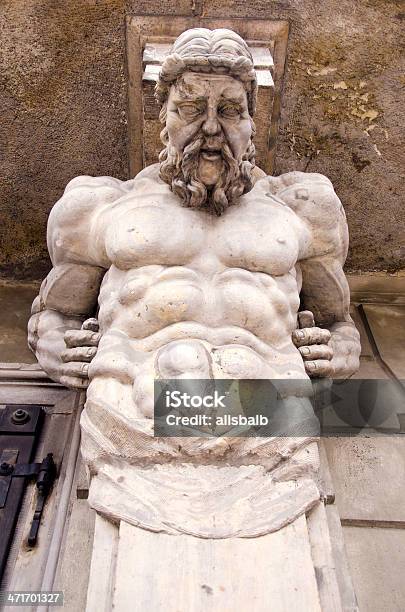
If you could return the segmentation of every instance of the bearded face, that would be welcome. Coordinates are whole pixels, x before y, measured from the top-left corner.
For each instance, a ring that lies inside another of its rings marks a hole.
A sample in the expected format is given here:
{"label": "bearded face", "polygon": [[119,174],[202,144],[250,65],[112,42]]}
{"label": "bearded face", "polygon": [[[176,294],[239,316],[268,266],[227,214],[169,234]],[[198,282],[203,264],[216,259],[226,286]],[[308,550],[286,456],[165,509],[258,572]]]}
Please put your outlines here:
{"label": "bearded face", "polygon": [[179,197],[184,205],[196,208],[202,208],[219,215],[242,195],[252,188],[252,171],[254,167],[254,146],[251,139],[254,132],[254,125],[248,111],[246,93],[241,82],[230,76],[211,74],[190,73],[183,75],[172,87],[164,113],[166,113],[166,126],[161,135],[165,147],[160,156],[160,176]]}

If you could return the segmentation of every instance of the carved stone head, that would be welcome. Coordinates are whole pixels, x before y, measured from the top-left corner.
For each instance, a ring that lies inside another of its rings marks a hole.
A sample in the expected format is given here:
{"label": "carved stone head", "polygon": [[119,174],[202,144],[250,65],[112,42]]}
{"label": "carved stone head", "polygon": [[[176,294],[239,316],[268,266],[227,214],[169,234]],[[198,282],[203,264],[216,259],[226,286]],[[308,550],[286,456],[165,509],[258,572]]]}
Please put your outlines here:
{"label": "carved stone head", "polygon": [[242,195],[251,189],[255,150],[252,139],[256,131],[252,118],[255,109],[257,90],[256,76],[250,51],[244,40],[232,30],[195,28],[188,30],[179,36],[173,45],[172,52],[164,61],[156,88],[156,97],[161,106],[160,119],[166,125],[161,134],[162,143],[166,146],[160,155],[160,176],[180,198],[185,206],[207,209],[219,215]]}

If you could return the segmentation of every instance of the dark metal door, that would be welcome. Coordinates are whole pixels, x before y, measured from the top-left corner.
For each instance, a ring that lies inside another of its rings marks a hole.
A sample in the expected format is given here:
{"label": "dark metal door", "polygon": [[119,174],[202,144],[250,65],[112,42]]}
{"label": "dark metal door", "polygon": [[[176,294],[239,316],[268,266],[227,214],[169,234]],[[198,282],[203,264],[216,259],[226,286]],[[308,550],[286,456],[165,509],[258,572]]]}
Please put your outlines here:
{"label": "dark metal door", "polygon": [[43,419],[43,411],[40,405],[8,405],[0,411],[0,579],[3,573],[19,513],[26,482],[26,478],[13,477],[11,471],[13,465],[27,464],[31,462]]}

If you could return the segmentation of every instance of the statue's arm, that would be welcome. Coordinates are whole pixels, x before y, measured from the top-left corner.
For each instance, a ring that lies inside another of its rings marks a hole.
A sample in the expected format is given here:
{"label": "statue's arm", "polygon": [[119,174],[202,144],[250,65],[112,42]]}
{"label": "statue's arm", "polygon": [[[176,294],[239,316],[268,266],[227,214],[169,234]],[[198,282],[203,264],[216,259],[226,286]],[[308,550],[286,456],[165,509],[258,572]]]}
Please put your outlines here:
{"label": "statue's arm", "polygon": [[[349,238],[346,217],[341,203],[328,179],[324,178],[309,187],[309,198],[303,212],[303,217],[310,229],[311,243],[306,256],[300,262],[302,274],[301,308],[313,312],[315,325],[330,331],[330,338],[327,342],[326,354],[327,359],[323,361],[321,357],[312,359],[311,351],[305,358],[307,363],[314,364],[314,375],[341,377],[348,377],[359,369],[360,342],[359,334],[349,313],[350,307],[350,293],[348,283],[343,268],[347,255]],[[315,354],[317,349],[310,346],[310,350]]]}
{"label": "statue's arm", "polygon": [[[350,300],[349,287],[340,262],[338,258],[331,255],[327,255],[302,261],[301,266],[303,278],[301,297],[302,309],[311,311],[314,316],[315,325],[330,332],[330,338],[327,333],[323,339],[325,344],[309,346],[305,356],[306,365],[312,375],[319,376],[348,377],[358,370],[359,366],[360,344],[359,334],[349,313]],[[303,330],[310,335],[312,330]]]}
{"label": "statue's arm", "polygon": [[28,326],[28,342],[31,349],[35,354],[40,365],[52,379],[70,387],[81,388],[87,386],[87,373],[88,363],[94,357],[99,339],[96,321],[84,322],[90,317],[95,315],[99,288],[105,270],[97,267],[74,264],[63,264],[55,266],[43,282],[38,296],[34,301]]}
{"label": "statue's arm", "polygon": [[348,230],[345,213],[329,179],[321,174],[296,172],[292,172],[276,177],[269,177],[270,190],[294,211],[304,224],[298,231],[301,240],[299,264],[302,272],[301,309],[312,312],[314,328],[309,326],[293,332],[293,339],[303,357],[307,373],[312,376],[348,377],[359,368],[360,343],[359,334],[349,314],[350,302],[350,292],[343,268],[348,248]]}
{"label": "statue's arm", "polygon": [[28,327],[28,341],[41,366],[51,378],[70,387],[81,388],[87,385],[87,368],[96,351],[99,338],[97,320],[86,320],[95,315],[100,284],[109,265],[104,246],[105,212],[110,208],[112,203],[123,194],[122,182],[108,177],[77,177],[68,184],[62,197],[53,208],[49,216],[47,237],[49,253],[54,267],[43,282],[39,294],[32,305],[32,312]]}

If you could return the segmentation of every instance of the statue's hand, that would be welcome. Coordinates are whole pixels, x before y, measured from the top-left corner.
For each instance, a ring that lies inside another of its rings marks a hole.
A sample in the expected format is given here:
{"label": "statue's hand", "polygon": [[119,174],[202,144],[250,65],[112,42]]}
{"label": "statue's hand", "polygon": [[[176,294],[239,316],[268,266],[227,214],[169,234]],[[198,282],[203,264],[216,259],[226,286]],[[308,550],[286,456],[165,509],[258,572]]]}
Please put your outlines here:
{"label": "statue's hand", "polygon": [[98,331],[100,327],[96,318],[91,318],[84,321],[80,330],[70,330],[65,332],[64,339],[66,348],[61,355],[63,364],[62,369],[62,375],[59,380],[64,386],[82,389],[88,387],[88,372],[89,364],[96,354],[101,335]]}
{"label": "statue's hand", "polygon": [[304,361],[306,373],[311,377],[330,377],[333,373],[333,367],[331,362],[333,355],[333,351],[332,347],[328,346],[331,336],[329,330],[314,326],[314,321],[312,313],[307,311],[298,314],[301,325],[303,320],[305,326],[293,332],[292,337],[294,343],[297,347]]}

